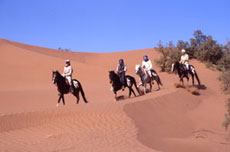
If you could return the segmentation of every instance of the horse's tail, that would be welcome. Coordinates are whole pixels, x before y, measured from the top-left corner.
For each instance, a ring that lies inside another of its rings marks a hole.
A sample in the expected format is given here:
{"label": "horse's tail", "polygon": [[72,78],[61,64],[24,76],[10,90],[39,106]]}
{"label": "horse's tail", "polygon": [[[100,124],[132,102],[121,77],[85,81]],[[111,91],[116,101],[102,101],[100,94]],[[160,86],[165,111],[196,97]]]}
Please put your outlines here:
{"label": "horse's tail", "polygon": [[162,86],[163,86],[163,83],[162,83],[160,78],[156,71],[152,69],[151,72],[155,74],[153,75],[157,78],[155,79],[158,84]]}
{"label": "horse's tail", "polygon": [[[140,94],[140,91],[138,87],[137,88],[137,84],[135,78],[129,75],[127,75],[126,78],[130,79],[131,83],[132,81],[138,93]],[[132,82],[131,85],[132,87]]]}
{"label": "horse's tail", "polygon": [[85,94],[82,87],[81,83],[78,81],[79,84],[79,88],[84,101],[84,102],[88,103],[87,98],[86,100]]}
{"label": "horse's tail", "polygon": [[161,85],[162,87],[163,85],[163,83],[162,83],[160,78],[158,74],[156,78],[157,83]]}
{"label": "horse's tail", "polygon": [[196,71],[194,69],[194,73],[196,78],[198,82],[198,85],[200,85],[200,80]]}
{"label": "horse's tail", "polygon": [[200,85],[200,80],[194,66],[192,65],[190,65],[190,70],[195,76],[198,82],[198,85]]}
{"label": "horse's tail", "polygon": [[134,85],[138,93],[140,94],[140,91],[138,87],[137,88],[137,84],[136,81],[134,77],[131,77],[133,80]]}

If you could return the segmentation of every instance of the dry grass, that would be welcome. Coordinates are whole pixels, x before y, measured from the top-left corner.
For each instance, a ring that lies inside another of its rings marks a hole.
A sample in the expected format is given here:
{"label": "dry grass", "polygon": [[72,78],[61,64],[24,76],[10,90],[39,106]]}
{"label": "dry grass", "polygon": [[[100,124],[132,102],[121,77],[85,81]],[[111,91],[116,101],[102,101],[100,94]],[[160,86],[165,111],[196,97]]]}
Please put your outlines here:
{"label": "dry grass", "polygon": [[185,89],[189,92],[195,95],[200,95],[199,90],[197,87],[193,86],[186,86],[181,83],[174,83],[174,86],[177,88],[184,88]]}
{"label": "dry grass", "polygon": [[174,86],[177,88],[185,88],[185,86],[181,83],[174,83]]}

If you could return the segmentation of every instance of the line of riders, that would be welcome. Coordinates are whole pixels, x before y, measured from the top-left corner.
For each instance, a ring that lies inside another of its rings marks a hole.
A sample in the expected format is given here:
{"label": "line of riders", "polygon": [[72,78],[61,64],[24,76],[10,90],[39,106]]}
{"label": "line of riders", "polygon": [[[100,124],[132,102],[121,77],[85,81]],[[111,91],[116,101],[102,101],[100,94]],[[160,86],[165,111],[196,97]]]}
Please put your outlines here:
{"label": "line of riders", "polygon": [[[120,81],[122,85],[122,90],[123,92],[126,84],[126,78],[127,66],[125,64],[123,59],[121,59],[120,58],[119,63],[116,69],[116,73],[117,73],[120,79]],[[63,77],[65,77],[66,78],[68,82],[67,82],[70,86],[70,92],[73,92],[74,88],[73,82],[72,80],[73,68],[71,67],[70,60],[67,60],[65,61],[66,65],[64,68]],[[147,55],[145,55],[143,56],[142,67],[146,75],[151,79],[155,73],[151,72],[152,68],[152,63],[150,59],[149,59]],[[190,70],[189,60],[189,56],[183,48],[181,51],[181,57],[180,62],[183,66],[184,70]]]}
{"label": "line of riders", "polygon": [[[117,91],[121,89],[122,89],[123,92],[126,86],[129,90],[129,97],[130,97],[132,93],[135,97],[136,95],[132,88],[134,85],[140,95],[140,91],[139,87],[142,86],[144,87],[144,95],[146,92],[146,87],[148,83],[150,86],[150,93],[152,89],[152,83],[153,85],[155,80],[156,81],[158,86],[158,90],[161,89],[159,85],[163,85],[161,82],[160,78],[156,71],[152,69],[152,63],[146,54],[143,57],[142,65],[136,65],[135,70],[136,68],[136,74],[139,75],[141,81],[139,85],[136,84],[136,82],[135,78],[129,75],[126,75],[127,69],[123,59],[120,59],[117,67],[115,71],[109,71],[109,75],[110,83],[112,84],[112,88],[111,88],[114,93],[115,97],[115,100],[117,100]],[[76,79],[72,79],[73,69],[70,64],[70,60],[66,60],[66,67],[65,65],[63,74],[61,74],[57,71],[53,71],[52,78],[53,83],[56,84],[58,89],[59,95],[57,106],[59,105],[61,98],[63,102],[65,105],[64,94],[67,94],[71,92],[76,98],[78,104],[80,98],[79,94],[80,92],[86,104],[88,102],[85,96],[81,83]],[[187,78],[187,83],[189,80],[188,74],[190,74],[192,78],[192,82],[194,86],[194,77],[196,78],[199,86],[200,86],[200,81],[198,76],[195,70],[194,66],[190,65],[189,62],[189,56],[183,48],[181,51],[181,57],[180,61],[177,61],[172,64],[172,72],[176,69],[181,82],[183,83],[183,77]]]}

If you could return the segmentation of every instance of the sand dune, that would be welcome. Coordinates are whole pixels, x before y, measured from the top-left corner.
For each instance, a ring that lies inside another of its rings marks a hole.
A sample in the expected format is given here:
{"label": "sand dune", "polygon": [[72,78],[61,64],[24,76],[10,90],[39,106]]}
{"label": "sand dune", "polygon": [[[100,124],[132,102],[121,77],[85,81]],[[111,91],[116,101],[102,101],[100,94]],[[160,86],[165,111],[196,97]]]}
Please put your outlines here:
{"label": "sand dune", "polygon": [[[125,99],[115,102],[113,94],[110,90],[110,86],[108,78],[108,71],[116,68],[119,58],[124,58],[128,68],[127,74],[134,76],[138,82],[138,78],[134,70],[135,64],[141,63],[142,56],[147,54],[152,61],[159,56],[154,49],[147,49],[131,51],[111,53],[88,53],[63,51],[34,46],[6,40],[0,38],[0,66],[1,70],[0,89],[0,152],[11,151],[70,151],[68,152],[77,151],[113,151],[138,152],[143,151],[198,152],[211,151],[209,152],[230,151],[230,143],[225,140],[226,134],[221,124],[224,118],[224,103],[226,96],[222,94],[219,89],[218,72],[207,69],[204,64],[194,60],[191,63],[195,66],[203,85],[199,96],[195,96],[182,89],[178,89],[174,87],[174,83],[179,81],[176,75],[158,72],[164,84],[160,91],[154,91],[143,96],[127,99],[128,91],[118,92],[119,95],[124,95]],[[65,59],[70,59],[74,69],[74,73],[73,77],[78,79],[82,84],[89,103],[87,105],[80,99],[80,104],[76,105],[76,99],[71,95],[66,95],[66,106],[60,105],[57,109],[56,105],[58,97],[56,87],[51,81],[51,76],[52,70],[58,70],[62,72]],[[154,64],[154,69],[159,70]],[[157,88],[155,85],[153,89]]]}

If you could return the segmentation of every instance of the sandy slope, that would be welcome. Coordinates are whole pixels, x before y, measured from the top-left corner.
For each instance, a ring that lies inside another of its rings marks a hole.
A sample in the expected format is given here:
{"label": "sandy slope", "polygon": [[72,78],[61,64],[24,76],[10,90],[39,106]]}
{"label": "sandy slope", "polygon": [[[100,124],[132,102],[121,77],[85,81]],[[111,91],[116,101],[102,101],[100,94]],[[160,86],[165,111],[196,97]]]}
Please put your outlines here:
{"label": "sandy slope", "polygon": [[[134,74],[134,68],[135,64],[140,63],[144,54],[149,55],[152,60],[159,55],[152,49],[146,49],[133,51],[99,54],[61,51],[28,45],[0,39],[0,66],[1,70],[0,89],[0,151],[91,151],[169,151],[223,151],[230,150],[224,139],[225,133],[221,125],[224,115],[224,103],[225,97],[219,90],[218,73],[205,68],[204,65],[196,61],[192,61],[198,71],[200,78],[206,89],[201,90],[201,96],[194,96],[183,90],[174,88],[173,84],[178,81],[177,76],[164,73],[159,73],[165,86],[159,91],[154,91],[144,96],[123,100],[116,102],[113,99],[113,94],[110,90],[110,86],[108,78],[108,70],[112,70],[116,67],[118,59],[124,58],[128,68],[127,74],[133,75],[138,81],[138,77]],[[57,94],[56,87],[51,82],[51,74],[52,70],[58,70],[62,72],[64,64],[64,59],[71,59],[74,70],[74,77],[78,79],[82,84],[88,100],[90,104],[85,104],[81,99],[80,104],[76,105],[74,97],[70,95],[66,95],[66,106],[55,107],[57,100]],[[127,97],[127,90],[118,94]]]}

